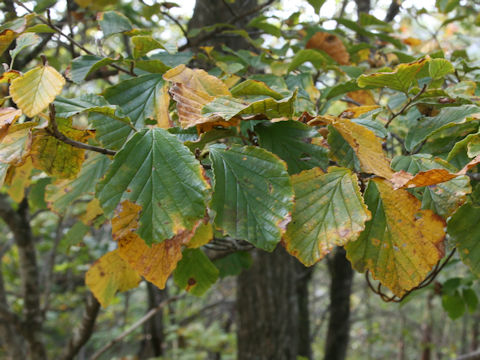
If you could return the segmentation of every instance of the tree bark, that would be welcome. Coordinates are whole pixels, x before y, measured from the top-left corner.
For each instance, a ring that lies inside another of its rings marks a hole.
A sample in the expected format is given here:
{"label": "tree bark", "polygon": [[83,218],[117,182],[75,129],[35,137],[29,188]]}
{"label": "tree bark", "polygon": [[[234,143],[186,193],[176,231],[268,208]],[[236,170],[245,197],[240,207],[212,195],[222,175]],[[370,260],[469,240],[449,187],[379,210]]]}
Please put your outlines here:
{"label": "tree bark", "polygon": [[296,259],[289,255],[282,247],[278,247],[272,254],[258,250],[251,254],[254,258],[252,266],[238,277],[237,290],[237,347],[238,360],[296,360],[299,341],[299,320],[297,289]]}
{"label": "tree bark", "polygon": [[[258,5],[258,0],[237,0],[231,3],[227,0],[197,0],[195,6],[193,15],[188,24],[188,29],[190,30],[220,23],[228,23],[237,16]],[[224,44],[233,49],[250,48],[248,42],[243,38],[239,36],[232,36],[218,35],[199,45],[215,45]],[[255,14],[241,19],[233,24],[241,28],[245,28],[248,23]]]}
{"label": "tree bark", "polygon": [[350,298],[354,274],[350,264],[345,255],[345,249],[337,247],[329,262],[329,270],[331,278],[330,289],[330,313],[326,343],[325,348],[325,360],[345,360],[347,352],[349,340],[350,320]]}
{"label": "tree bark", "polygon": [[27,198],[24,198],[18,207],[17,211],[14,210],[5,196],[0,197],[0,216],[9,227],[13,235],[18,251],[19,264],[22,292],[23,306],[22,334],[28,342],[28,355],[31,360],[42,360],[47,359],[45,347],[41,339],[42,323],[43,318],[40,306],[39,273],[39,269],[37,263],[34,239],[29,221],[29,208]]}
{"label": "tree bark", "polygon": [[[152,357],[159,357],[163,355],[165,351],[164,346],[164,335],[163,316],[163,312],[159,310],[149,321],[145,323],[143,328],[144,338],[140,346],[139,359],[148,359]],[[154,308],[164,301],[168,298],[168,294],[166,290],[161,290],[150,283],[147,283],[148,307],[147,312]]]}

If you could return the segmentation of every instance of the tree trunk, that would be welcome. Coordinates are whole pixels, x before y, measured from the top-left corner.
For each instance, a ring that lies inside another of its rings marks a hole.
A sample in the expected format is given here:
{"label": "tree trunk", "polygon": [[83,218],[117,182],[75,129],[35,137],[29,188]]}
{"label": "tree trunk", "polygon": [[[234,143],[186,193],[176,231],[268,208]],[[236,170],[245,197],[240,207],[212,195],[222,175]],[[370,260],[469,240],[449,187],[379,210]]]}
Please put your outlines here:
{"label": "tree trunk", "polygon": [[297,286],[297,273],[295,269],[297,260],[288,254],[282,247],[278,247],[272,254],[258,250],[251,254],[254,258],[252,266],[238,277],[237,294],[237,324],[238,360],[296,360],[297,352],[299,341],[299,321]]}
{"label": "tree trunk", "polygon": [[[188,24],[189,30],[219,23],[228,23],[238,16],[253,8],[258,4],[258,0],[237,0],[233,2],[222,0],[197,0],[195,6],[193,15]],[[224,44],[233,49],[246,49],[250,46],[246,40],[239,36],[224,36],[218,35],[199,45],[215,45]],[[241,28],[245,28],[248,23],[255,14],[243,18],[233,24]]]}
{"label": "tree trunk", "polygon": [[350,297],[354,274],[350,264],[345,255],[345,249],[337,247],[329,262],[329,270],[331,278],[330,291],[330,313],[328,329],[325,350],[325,360],[344,360],[346,357],[349,339],[350,321]]}
{"label": "tree trunk", "polygon": [[[163,311],[158,311],[149,321],[145,323],[143,330],[144,337],[141,343],[138,359],[149,359],[153,357],[159,357],[163,356],[165,351],[163,318]],[[160,303],[168,298],[168,294],[166,290],[161,290],[150,283],[147,283],[148,307],[147,312],[151,309],[155,308]]]}

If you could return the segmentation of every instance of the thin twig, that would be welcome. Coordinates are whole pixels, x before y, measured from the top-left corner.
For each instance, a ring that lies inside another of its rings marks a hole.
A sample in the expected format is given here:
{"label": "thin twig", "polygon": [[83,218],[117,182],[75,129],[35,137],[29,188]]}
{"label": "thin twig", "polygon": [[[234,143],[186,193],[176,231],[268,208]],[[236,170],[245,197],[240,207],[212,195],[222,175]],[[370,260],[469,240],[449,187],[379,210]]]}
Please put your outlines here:
{"label": "thin twig", "polygon": [[[82,50],[89,55],[93,55],[96,56],[96,54],[86,48],[82,45],[76,41],[70,36],[64,33],[60,28],[55,25],[50,21],[42,16],[35,13],[26,6],[19,0],[13,0],[16,4],[24,9],[30,14],[35,14],[37,19],[43,23],[48,26],[60,35],[64,37],[70,41],[70,43]],[[132,75],[130,71],[119,66],[115,64],[108,64],[119,71]]]}
{"label": "thin twig", "polygon": [[447,257],[444,262],[440,266],[440,260],[433,269],[423,281],[418,285],[411,289],[406,292],[403,296],[399,297],[395,295],[389,296],[382,291],[382,284],[378,283],[376,290],[370,280],[369,273],[368,269],[365,274],[367,283],[370,289],[375,293],[380,296],[383,301],[388,302],[396,302],[398,303],[402,301],[409,295],[413,292],[420,289],[424,288],[431,284],[436,277],[447,264],[456,252],[456,248],[454,248]]}
{"label": "thin twig", "polygon": [[175,17],[171,16],[168,12],[162,11],[160,11],[161,14],[169,19],[175,23],[180,30],[184,36],[186,40],[186,44],[189,44],[190,42],[190,38],[189,38],[187,30],[184,27]]}
{"label": "thin twig", "polygon": [[424,93],[427,87],[427,84],[424,84],[424,85],[420,91],[421,92],[417,93],[414,97],[408,99],[408,100],[405,104],[400,110],[400,111],[396,113],[392,113],[392,116],[390,117],[385,125],[385,128],[388,128],[390,124],[396,117],[400,115],[415,101]]}
{"label": "thin twig", "polygon": [[58,126],[55,119],[55,106],[51,103],[49,107],[50,109],[49,128],[46,129],[47,132],[59,140],[74,147],[78,148],[92,151],[107,155],[115,155],[116,151],[95,146],[83,143],[69,138],[65,135],[59,131]]}
{"label": "thin twig", "polygon": [[104,353],[112,347],[121,341],[127,336],[154,316],[157,312],[161,310],[166,306],[171,303],[179,300],[185,297],[186,293],[181,295],[172,297],[161,302],[156,307],[151,309],[150,311],[137,321],[130,327],[93,354],[90,360],[96,360]]}

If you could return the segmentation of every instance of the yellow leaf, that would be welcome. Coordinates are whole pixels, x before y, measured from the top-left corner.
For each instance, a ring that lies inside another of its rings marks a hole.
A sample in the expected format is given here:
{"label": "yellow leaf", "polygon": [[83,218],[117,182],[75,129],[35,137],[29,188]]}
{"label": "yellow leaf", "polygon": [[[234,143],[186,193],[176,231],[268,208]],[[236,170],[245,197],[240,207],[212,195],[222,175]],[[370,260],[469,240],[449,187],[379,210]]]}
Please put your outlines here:
{"label": "yellow leaf", "polygon": [[10,91],[13,100],[18,106],[28,117],[32,117],[38,114],[46,108],[61,92],[65,83],[63,76],[50,66],[46,65],[44,66],[39,66],[29,71],[22,76],[15,79],[11,82]]}
{"label": "yellow leaf", "polygon": [[356,90],[358,91],[348,92],[346,95],[350,98],[359,103],[362,105],[376,105],[376,102],[371,91],[369,90]]}
{"label": "yellow leaf", "polygon": [[[68,179],[76,177],[80,170],[84,160],[85,154],[85,149],[76,148],[57,139],[52,136],[45,130],[36,130],[33,135],[32,148],[31,152],[33,163],[36,168],[44,171],[48,174],[59,178]],[[79,142],[84,142],[94,134],[90,131],[78,130],[72,127],[67,122],[59,122],[58,126],[60,131],[68,137]]]}
{"label": "yellow leaf", "polygon": [[98,199],[94,197],[87,205],[85,211],[79,218],[85,225],[89,226],[93,226],[95,222],[98,218],[104,214]]}
{"label": "yellow leaf", "polygon": [[22,165],[25,159],[30,153],[32,141],[31,128],[38,124],[33,122],[29,122],[27,123],[11,125],[6,136],[0,141],[0,162],[7,163],[17,166]]}
{"label": "yellow leaf", "polygon": [[85,282],[87,286],[92,292],[96,298],[104,308],[110,304],[114,297],[117,291],[125,291],[137,287],[141,279],[135,270],[130,267],[128,263],[119,256],[119,250],[114,250],[114,251],[107,253],[94,263],[87,272],[85,278]]}
{"label": "yellow leaf", "polygon": [[11,107],[6,107],[8,108],[1,108],[0,111],[0,142],[6,135],[11,125],[13,125],[16,121],[21,115],[22,114],[21,110],[16,109]]}
{"label": "yellow leaf", "polygon": [[155,114],[157,122],[158,127],[166,129],[172,127],[172,123],[170,119],[169,112],[170,97],[168,91],[168,86],[165,84],[161,90],[158,97],[155,102]]}
{"label": "yellow leaf", "polygon": [[383,151],[381,140],[371,131],[362,125],[355,123],[347,119],[329,116],[320,116],[310,121],[308,125],[327,124],[332,125],[342,136],[354,150],[360,162],[361,167],[364,172],[374,174],[387,179],[390,179],[394,173],[390,166],[390,162]]}
{"label": "yellow leaf", "polygon": [[211,223],[202,223],[196,230],[194,235],[186,245],[186,247],[191,248],[198,248],[210,242],[213,238],[213,227]]}
{"label": "yellow leaf", "polygon": [[21,76],[21,72],[14,70],[10,70],[5,72],[0,76],[0,84],[3,83],[10,83],[12,80]]}
{"label": "yellow leaf", "polygon": [[7,29],[0,32],[0,55],[2,55],[8,48],[13,41],[18,35],[17,33],[10,29]]}
{"label": "yellow leaf", "polygon": [[138,217],[143,207],[126,200],[119,205],[117,210],[117,214],[112,220],[112,236],[118,243],[120,256],[133,268],[148,281],[152,283],[161,289],[165,287],[167,279],[176,267],[178,262],[182,257],[181,246],[185,243],[193,236],[195,229],[190,231],[182,231],[176,236],[161,243],[152,245],[150,248],[135,232],[138,227]]}
{"label": "yellow leaf", "polygon": [[7,175],[8,179],[7,181],[10,185],[8,192],[9,195],[15,202],[20,203],[25,196],[25,191],[26,187],[30,184],[30,175],[33,169],[32,161],[29,157],[22,166],[16,167],[11,167]]}
{"label": "yellow leaf", "polygon": [[406,190],[394,190],[389,181],[375,177],[369,184],[365,196],[365,201],[372,213],[372,220],[366,224],[366,229],[356,241],[350,243],[346,245],[347,256],[356,270],[363,272],[369,269],[374,279],[378,280],[395,294],[400,297],[407,291],[420,284],[432,269],[444,255],[445,221],[431,210],[421,210],[421,202]]}
{"label": "yellow leaf", "polygon": [[357,118],[361,115],[376,109],[380,107],[377,105],[368,105],[370,106],[365,106],[353,107],[345,109],[340,115],[339,117],[341,118],[345,118],[350,119]]}

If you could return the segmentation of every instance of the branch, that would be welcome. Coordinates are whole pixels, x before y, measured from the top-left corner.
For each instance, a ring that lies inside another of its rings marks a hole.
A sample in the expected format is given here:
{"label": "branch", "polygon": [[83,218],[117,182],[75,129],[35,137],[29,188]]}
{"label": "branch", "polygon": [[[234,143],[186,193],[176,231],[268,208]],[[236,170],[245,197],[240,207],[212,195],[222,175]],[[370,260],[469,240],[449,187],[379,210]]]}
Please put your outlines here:
{"label": "branch", "polygon": [[46,359],[46,353],[44,345],[41,340],[40,336],[42,328],[42,320],[40,304],[39,277],[38,279],[39,269],[37,264],[35,244],[29,221],[29,210],[28,199],[24,198],[18,207],[17,211],[14,210],[6,197],[2,195],[0,198],[0,216],[8,226],[13,234],[18,251],[19,266],[22,291],[24,320],[23,321],[23,333],[29,344],[29,351],[37,356],[37,359]]}
{"label": "branch", "polygon": [[195,40],[180,47],[179,46],[179,51],[183,51],[190,47],[198,45],[205,41],[210,39],[223,30],[224,28],[241,20],[263,10],[271,5],[276,0],[269,0],[265,3],[257,6],[252,9],[245,12],[236,16],[231,19],[223,26],[218,27],[214,30],[202,36],[195,39]]}
{"label": "branch", "polygon": [[480,360],[480,349],[471,353],[462,355],[456,358],[456,360]]}
{"label": "branch", "polygon": [[401,7],[401,1],[399,0],[392,0],[392,1],[388,9],[386,16],[384,20],[386,22],[391,22],[399,12]]}
{"label": "branch", "polygon": [[424,93],[427,87],[427,84],[424,84],[424,85],[420,91],[420,92],[416,94],[413,98],[409,98],[408,100],[402,108],[397,113],[393,113],[392,111],[392,116],[390,117],[385,125],[385,128],[388,128],[390,124],[396,117],[400,115],[415,101]]}
{"label": "branch", "polygon": [[93,333],[94,329],[95,322],[99,312],[100,306],[99,302],[95,298],[90,292],[85,302],[85,310],[80,324],[73,332],[73,336],[69,341],[65,349],[60,358],[60,360],[73,360],[74,358],[90,338]]}
{"label": "branch", "polygon": [[115,155],[116,151],[103,148],[83,143],[69,138],[65,135],[59,131],[58,126],[55,119],[55,106],[52,104],[50,104],[50,122],[49,120],[50,127],[46,131],[52,136],[65,143],[77,148],[88,150],[96,152],[107,155]]}
{"label": "branch", "polygon": [[[97,55],[86,48],[82,45],[76,41],[70,36],[64,33],[59,27],[55,25],[48,19],[46,19],[42,16],[35,13],[26,6],[19,0],[13,0],[16,4],[26,10],[30,14],[35,14],[36,18],[62,36],[69,40],[71,44],[77,47],[82,50],[89,55]],[[110,64],[108,65],[120,71],[128,74],[132,76],[136,76],[134,73],[115,64]]]}
{"label": "branch", "polygon": [[136,322],[129,328],[93,354],[90,360],[96,360],[104,353],[112,347],[121,341],[135,330],[146,322],[152,317],[159,311],[169,304],[173,302],[177,301],[185,297],[186,293],[181,295],[172,297],[164,301],[163,301],[154,308],[153,308],[146,314]]}

